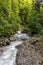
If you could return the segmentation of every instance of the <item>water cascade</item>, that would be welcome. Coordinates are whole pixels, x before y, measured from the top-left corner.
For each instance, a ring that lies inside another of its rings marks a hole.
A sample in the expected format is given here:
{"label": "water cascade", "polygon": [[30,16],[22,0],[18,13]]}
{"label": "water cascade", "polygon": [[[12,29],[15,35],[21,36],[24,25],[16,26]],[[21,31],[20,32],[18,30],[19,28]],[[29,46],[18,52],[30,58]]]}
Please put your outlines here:
{"label": "water cascade", "polygon": [[26,35],[28,34],[24,34],[20,32],[22,31],[17,31],[17,34],[16,32],[15,37],[17,37],[17,40],[12,42],[11,43],[9,46],[4,47],[3,52],[0,56],[0,65],[16,65],[16,56],[18,49],[17,50],[16,46],[22,44],[24,42],[19,38],[30,38]]}

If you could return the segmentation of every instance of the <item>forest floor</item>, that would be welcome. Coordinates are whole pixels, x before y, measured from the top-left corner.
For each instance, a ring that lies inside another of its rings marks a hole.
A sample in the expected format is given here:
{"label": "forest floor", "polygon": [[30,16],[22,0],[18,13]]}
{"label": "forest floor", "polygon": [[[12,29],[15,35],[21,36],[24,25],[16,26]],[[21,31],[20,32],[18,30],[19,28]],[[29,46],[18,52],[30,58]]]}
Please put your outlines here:
{"label": "forest floor", "polygon": [[[18,50],[16,60],[17,65],[43,65],[43,36],[38,36],[36,37],[31,37],[27,40],[24,41],[23,44],[22,44],[18,46],[17,45]],[[35,40],[37,40],[39,41],[34,44],[30,43]]]}

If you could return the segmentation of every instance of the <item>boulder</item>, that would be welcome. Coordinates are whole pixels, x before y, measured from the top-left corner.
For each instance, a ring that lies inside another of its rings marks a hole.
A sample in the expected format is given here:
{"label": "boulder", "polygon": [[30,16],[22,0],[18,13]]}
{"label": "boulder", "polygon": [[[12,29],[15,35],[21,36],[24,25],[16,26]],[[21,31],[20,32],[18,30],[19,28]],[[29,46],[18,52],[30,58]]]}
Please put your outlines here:
{"label": "boulder", "polygon": [[2,44],[4,43],[0,42],[0,46],[2,46]]}
{"label": "boulder", "polygon": [[31,44],[35,45],[38,41],[39,40],[33,40],[32,39]]}
{"label": "boulder", "polygon": [[5,37],[4,42],[6,45],[10,45],[10,41],[6,38]]}
{"label": "boulder", "polygon": [[10,37],[9,39],[11,42],[16,40],[17,39],[13,36],[14,37]]}
{"label": "boulder", "polygon": [[9,39],[5,38],[2,40],[1,39],[0,46],[3,46],[10,45],[10,43]]}

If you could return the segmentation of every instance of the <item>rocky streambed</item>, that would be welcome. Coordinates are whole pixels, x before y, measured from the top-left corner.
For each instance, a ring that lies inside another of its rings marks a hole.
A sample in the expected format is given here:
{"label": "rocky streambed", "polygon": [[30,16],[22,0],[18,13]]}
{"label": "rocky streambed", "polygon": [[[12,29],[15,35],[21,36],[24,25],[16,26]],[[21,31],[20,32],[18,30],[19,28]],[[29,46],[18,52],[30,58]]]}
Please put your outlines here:
{"label": "rocky streambed", "polygon": [[17,33],[13,36],[9,38],[5,38],[0,40],[0,65],[43,65],[43,36],[38,37],[40,36],[36,37],[29,37],[27,34],[21,33],[19,30],[18,33]]}
{"label": "rocky streambed", "polygon": [[[24,41],[23,44],[20,45],[16,47],[18,48],[17,57],[16,57],[16,63],[17,63],[17,65],[43,65],[43,38],[41,37],[36,38],[36,37],[33,37],[29,39]],[[35,40],[37,40],[36,42]],[[34,41],[35,41],[35,42]]]}
{"label": "rocky streambed", "polygon": [[24,34],[19,31],[17,31],[17,33],[11,37],[9,38],[5,38],[0,40],[0,65],[16,65],[16,56],[18,49],[15,47],[23,43],[23,40],[25,40],[29,38],[30,37],[26,35],[28,34]]}

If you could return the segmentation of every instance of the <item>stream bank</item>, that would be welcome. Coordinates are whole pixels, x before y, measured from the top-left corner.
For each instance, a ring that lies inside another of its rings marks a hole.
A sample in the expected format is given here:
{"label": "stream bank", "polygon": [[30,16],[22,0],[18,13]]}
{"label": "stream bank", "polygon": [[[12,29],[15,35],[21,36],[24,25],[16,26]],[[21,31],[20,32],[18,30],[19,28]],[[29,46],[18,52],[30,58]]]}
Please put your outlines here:
{"label": "stream bank", "polygon": [[[17,47],[18,50],[16,60],[17,65],[43,65],[43,37],[41,36],[39,37],[30,37],[30,39],[24,41],[23,44],[22,44],[18,46]],[[31,42],[34,40],[38,40],[35,44],[31,44]]]}

